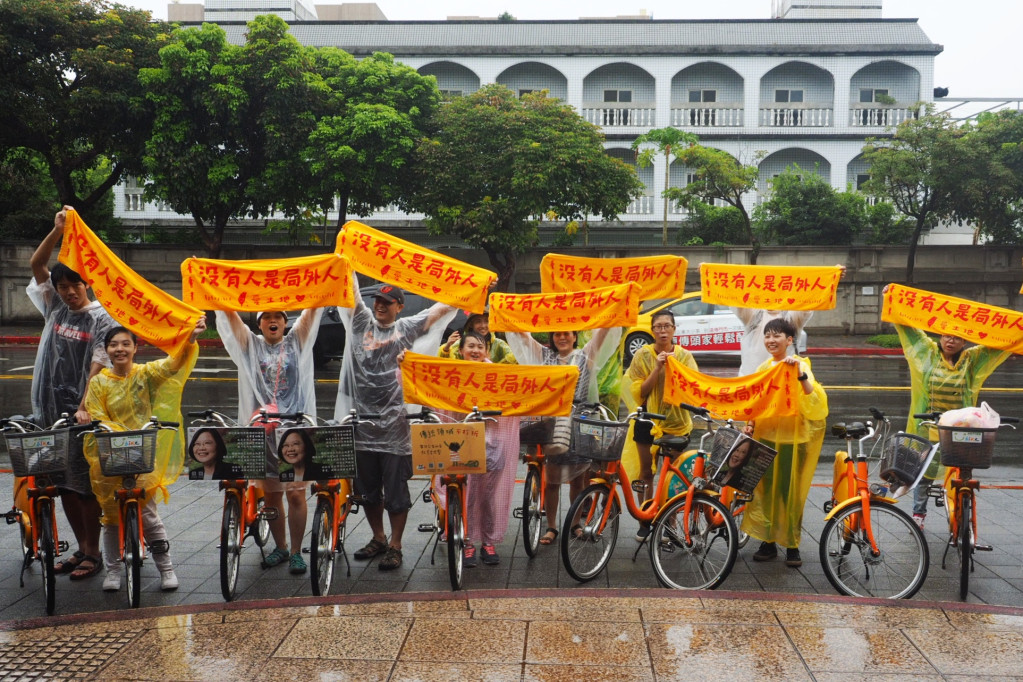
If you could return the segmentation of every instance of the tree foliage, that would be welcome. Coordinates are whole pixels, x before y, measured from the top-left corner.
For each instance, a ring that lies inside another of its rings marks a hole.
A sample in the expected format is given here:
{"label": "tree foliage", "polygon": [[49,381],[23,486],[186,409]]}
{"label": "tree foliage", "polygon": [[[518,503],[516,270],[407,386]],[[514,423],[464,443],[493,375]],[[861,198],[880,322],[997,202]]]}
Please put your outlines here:
{"label": "tree foliage", "polygon": [[499,287],[507,287],[514,270],[516,256],[536,241],[538,220],[550,210],[563,219],[573,219],[595,214],[613,220],[643,188],[632,167],[604,153],[602,135],[597,127],[584,121],[572,108],[542,93],[530,93],[519,100],[506,86],[489,85],[468,96],[457,98],[437,110],[435,121],[436,134],[420,143],[419,155],[424,182],[410,208],[426,212],[428,229],[435,234],[454,234],[473,247],[484,250],[500,278]]}
{"label": "tree foliage", "polygon": [[745,223],[741,212],[733,206],[725,206],[721,207],[695,200],[690,206],[686,219],[678,233],[677,243],[682,246],[746,244]]}
{"label": "tree foliage", "polygon": [[756,227],[765,242],[781,245],[848,245],[865,232],[868,224],[865,197],[856,192],[838,192],[818,172],[804,170],[794,164],[771,181],[771,190],[767,199],[754,210]]}
{"label": "tree foliage", "polygon": [[[668,201],[666,191],[669,186],[670,166],[673,155],[677,156],[680,149],[697,143],[698,139],[696,135],[671,127],[652,130],[637,137],[631,148],[640,152],[637,157],[637,165],[644,168],[652,165],[656,156],[663,155],[665,164],[665,176],[664,180],[665,191],[661,195],[666,198],[663,203],[662,246],[668,246]],[[645,145],[651,145],[645,149],[641,149]]]}
{"label": "tree foliage", "polygon": [[[157,51],[169,32],[166,24],[151,21],[150,13],[98,0],[0,0],[0,131],[0,156],[19,146],[37,153],[44,162],[60,202],[74,206],[87,215],[127,171],[138,170],[143,146],[150,133],[151,116],[143,105],[143,90],[138,80],[139,68],[157,65]],[[82,174],[106,168],[105,175],[84,183]]]}

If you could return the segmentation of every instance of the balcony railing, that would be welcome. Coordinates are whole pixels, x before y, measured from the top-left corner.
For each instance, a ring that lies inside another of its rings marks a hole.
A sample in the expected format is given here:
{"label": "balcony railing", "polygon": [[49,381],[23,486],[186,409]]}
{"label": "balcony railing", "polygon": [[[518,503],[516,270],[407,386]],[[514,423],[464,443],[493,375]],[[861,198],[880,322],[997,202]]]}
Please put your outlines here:
{"label": "balcony railing", "polygon": [[760,125],[767,127],[829,127],[833,125],[833,109],[829,106],[816,105],[797,107],[790,104],[786,106],[760,108]]}
{"label": "balcony railing", "polygon": [[854,127],[884,127],[895,126],[905,121],[917,118],[918,112],[917,108],[880,106],[869,104],[855,104],[851,106],[850,117],[850,125]]}
{"label": "balcony railing", "polygon": [[583,118],[591,123],[604,127],[655,127],[655,108],[651,106],[606,105],[598,107],[583,107]]}
{"label": "balcony railing", "polygon": [[131,191],[126,189],[124,196],[124,210],[127,212],[138,212],[143,211],[147,208],[143,199],[143,194],[141,190]]}
{"label": "balcony railing", "polygon": [[712,105],[692,103],[682,106],[673,106],[671,110],[671,125],[681,127],[711,127],[715,126],[728,127],[735,127],[744,125],[744,109],[738,105]]}
{"label": "balcony railing", "polygon": [[630,203],[625,212],[628,215],[635,215],[652,214],[654,209],[654,196],[639,196]]}

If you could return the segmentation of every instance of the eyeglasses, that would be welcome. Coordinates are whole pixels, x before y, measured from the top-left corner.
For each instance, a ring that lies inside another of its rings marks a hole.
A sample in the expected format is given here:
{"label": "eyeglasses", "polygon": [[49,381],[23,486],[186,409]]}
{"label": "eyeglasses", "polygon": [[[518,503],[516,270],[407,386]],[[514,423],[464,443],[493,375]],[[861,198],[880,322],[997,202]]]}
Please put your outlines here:
{"label": "eyeglasses", "polygon": [[652,326],[652,330],[656,332],[659,331],[669,331],[675,328],[675,325],[664,324]]}

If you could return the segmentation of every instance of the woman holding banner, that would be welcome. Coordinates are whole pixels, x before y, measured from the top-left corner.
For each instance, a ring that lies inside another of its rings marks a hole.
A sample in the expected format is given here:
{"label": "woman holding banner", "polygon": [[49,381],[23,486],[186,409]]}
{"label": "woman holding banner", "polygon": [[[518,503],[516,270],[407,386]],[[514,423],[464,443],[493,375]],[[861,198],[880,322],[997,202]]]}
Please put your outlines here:
{"label": "woman holding banner", "polygon": [[486,339],[489,350],[489,358],[491,362],[501,364],[516,364],[517,361],[507,342],[499,338],[489,330],[489,313],[486,309],[483,313],[476,313],[469,316],[461,332],[456,331],[451,334],[445,344],[440,347],[437,355],[443,358],[464,359],[461,350],[461,341],[467,333],[474,332]]}

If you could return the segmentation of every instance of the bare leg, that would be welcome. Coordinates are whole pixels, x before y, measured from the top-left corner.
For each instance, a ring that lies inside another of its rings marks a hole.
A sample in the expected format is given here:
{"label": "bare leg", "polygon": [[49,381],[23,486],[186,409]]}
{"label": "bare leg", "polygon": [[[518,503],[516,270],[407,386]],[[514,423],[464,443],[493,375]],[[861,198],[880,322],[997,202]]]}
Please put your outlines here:
{"label": "bare leg", "polygon": [[278,512],[275,518],[269,521],[270,528],[272,536],[277,547],[284,549],[288,547],[286,535],[286,530],[285,509],[283,503],[283,491],[264,491],[265,507],[278,509]]}
{"label": "bare leg", "polygon": [[304,487],[287,491],[288,509],[288,524],[291,542],[291,553],[302,553],[302,542],[304,534],[307,516],[307,507],[306,490]]}
{"label": "bare leg", "polygon": [[408,515],[408,510],[398,513],[388,512],[388,517],[390,522],[392,534],[390,541],[390,546],[400,550],[402,546],[402,538]]}
{"label": "bare leg", "polygon": [[384,532],[383,519],[384,506],[382,501],[375,504],[363,504],[363,509],[373,534],[373,539],[377,540],[382,543],[387,543],[387,537]]}
{"label": "bare leg", "polygon": [[89,497],[81,499],[82,505],[83,536],[78,537],[79,544],[81,551],[90,556],[100,556],[100,537],[101,527],[100,523],[101,509],[97,497]]}

